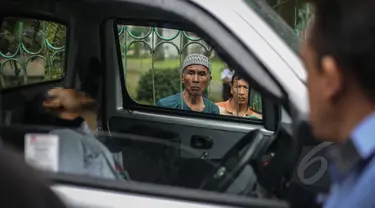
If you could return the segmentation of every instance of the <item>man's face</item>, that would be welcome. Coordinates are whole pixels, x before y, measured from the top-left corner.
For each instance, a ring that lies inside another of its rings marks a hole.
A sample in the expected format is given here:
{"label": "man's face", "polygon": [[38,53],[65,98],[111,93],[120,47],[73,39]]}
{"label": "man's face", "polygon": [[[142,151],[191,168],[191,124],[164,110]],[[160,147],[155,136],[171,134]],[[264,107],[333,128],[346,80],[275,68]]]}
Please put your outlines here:
{"label": "man's face", "polygon": [[333,58],[329,56],[325,56],[320,60],[317,59],[316,52],[310,43],[309,39],[306,39],[301,46],[301,56],[305,64],[307,71],[307,85],[309,102],[310,112],[309,117],[315,136],[322,139],[335,139],[336,126],[337,120],[340,116],[340,108],[339,104],[340,96],[340,92],[342,89],[342,77]]}
{"label": "man's face", "polygon": [[249,85],[245,80],[241,79],[238,80],[236,77],[235,79],[232,86],[231,91],[233,98],[236,102],[238,104],[248,104]]}
{"label": "man's face", "polygon": [[182,79],[182,83],[189,94],[193,96],[202,96],[205,89],[208,85],[211,77],[210,75],[207,67],[200,65],[191,65],[187,67],[186,67],[184,71],[183,72]]}

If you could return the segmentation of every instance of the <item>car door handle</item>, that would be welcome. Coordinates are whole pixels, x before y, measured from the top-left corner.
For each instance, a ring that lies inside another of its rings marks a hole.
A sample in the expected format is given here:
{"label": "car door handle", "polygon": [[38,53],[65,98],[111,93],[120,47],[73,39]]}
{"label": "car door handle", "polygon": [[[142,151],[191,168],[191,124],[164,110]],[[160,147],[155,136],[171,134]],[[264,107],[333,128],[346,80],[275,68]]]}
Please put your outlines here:
{"label": "car door handle", "polygon": [[190,141],[191,147],[192,147],[196,149],[211,149],[213,147],[213,143],[214,143],[212,138],[207,136],[195,135],[194,134],[191,138],[191,143]]}

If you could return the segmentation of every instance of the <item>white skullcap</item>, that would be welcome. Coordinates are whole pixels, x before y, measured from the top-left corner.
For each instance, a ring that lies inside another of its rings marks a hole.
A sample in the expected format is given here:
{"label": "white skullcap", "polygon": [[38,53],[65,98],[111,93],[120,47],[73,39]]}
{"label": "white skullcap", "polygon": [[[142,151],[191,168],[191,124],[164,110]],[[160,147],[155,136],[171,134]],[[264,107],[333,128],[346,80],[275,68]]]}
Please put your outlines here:
{"label": "white skullcap", "polygon": [[203,55],[199,54],[191,54],[187,56],[186,56],[182,65],[182,71],[187,67],[191,65],[201,65],[207,67],[209,72],[211,73],[211,68],[209,58]]}

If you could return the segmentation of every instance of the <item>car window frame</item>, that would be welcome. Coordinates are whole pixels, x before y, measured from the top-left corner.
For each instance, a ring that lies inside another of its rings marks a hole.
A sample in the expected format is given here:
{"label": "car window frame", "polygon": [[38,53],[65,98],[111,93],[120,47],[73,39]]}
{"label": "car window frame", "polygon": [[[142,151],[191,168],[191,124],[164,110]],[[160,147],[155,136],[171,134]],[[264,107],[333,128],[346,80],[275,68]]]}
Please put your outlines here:
{"label": "car window frame", "polygon": [[[120,13],[113,8],[112,7],[111,14],[106,20],[102,22],[101,31],[102,46],[104,47],[102,54],[102,58],[107,69],[112,69],[110,70],[106,70],[106,83],[113,83],[112,87],[108,87],[105,91],[105,110],[103,118],[103,123],[107,123],[107,119],[113,117],[120,116],[119,111],[127,114],[135,119],[139,112],[144,112],[147,110],[155,115],[166,115],[169,111],[170,115],[182,117],[180,119],[189,118],[203,118],[202,114],[194,116],[194,113],[179,115],[178,111],[174,111],[158,109],[140,109],[128,108],[133,101],[131,100],[126,104],[126,99],[122,100],[113,99],[118,96],[117,93],[121,96],[127,96],[127,92],[123,89],[126,85],[122,84],[120,89],[118,89],[119,82],[114,83],[113,78],[119,76],[122,83],[126,83],[124,81],[125,76],[123,74],[122,60],[119,56],[119,44],[116,43],[117,27],[114,23],[118,19],[127,21],[132,19],[138,21],[142,19],[147,21],[156,21],[148,16],[142,18],[138,17],[136,18],[131,14],[124,12]],[[262,65],[256,59],[250,51],[234,36],[230,36],[230,33],[223,25],[215,21],[214,17],[210,16],[209,18],[212,24],[216,24],[216,27],[220,27],[220,30],[225,30],[225,32],[236,45],[234,54],[229,55],[230,51],[229,51],[223,55],[232,57],[231,62],[222,57],[224,61],[231,65],[237,66],[242,69],[247,66],[249,61],[257,64],[262,72],[256,75],[261,74],[265,76],[272,77],[269,73],[265,71]],[[194,12],[188,16],[195,15],[195,17],[198,9],[200,14],[205,12],[196,7],[192,6],[191,2],[173,1],[162,2],[156,1],[144,1],[127,1],[140,6],[141,4],[143,10],[156,13],[156,9],[159,12],[165,11],[171,13],[170,10],[174,10],[173,14],[178,14],[179,11],[183,13],[179,15],[179,19],[185,12],[193,12],[186,7],[180,7],[188,4],[194,8]],[[244,61],[234,59],[233,56],[239,52],[243,52],[247,55]],[[271,92],[279,92],[280,97],[284,97],[283,92],[278,84],[273,85],[278,89],[271,89]],[[192,31],[203,38],[205,37],[199,34],[205,33],[203,32],[199,33],[195,31],[201,31],[202,25],[197,25],[198,29]],[[264,91],[269,91],[269,86],[265,86]],[[272,82],[277,84],[277,81],[270,78]],[[225,37],[221,37],[223,41],[228,41]],[[219,120],[218,117],[210,117],[215,120]],[[209,118],[211,115],[205,115],[204,117]],[[120,9],[121,5],[115,5]],[[203,199],[205,195],[201,195],[201,199]],[[210,37],[215,38],[211,33]],[[180,10],[184,8],[184,13]],[[171,21],[162,21],[166,23]],[[166,185],[163,189],[168,188]],[[210,31],[214,33],[218,31]],[[246,59],[249,55],[250,59]],[[204,14],[208,16],[210,14]],[[182,27],[187,29],[188,27]],[[254,76],[258,78],[260,76]],[[129,9],[131,8],[128,4]],[[239,66],[239,64],[244,64]],[[126,98],[131,99],[130,97]]]}
{"label": "car window frame", "polygon": [[[116,46],[117,58],[122,63],[119,63],[120,73],[119,73],[122,92],[121,98],[117,97],[115,99],[121,99],[122,105],[117,107],[122,110],[141,111],[153,113],[160,113],[170,115],[175,115],[184,117],[203,118],[220,120],[225,121],[229,121],[238,123],[242,123],[258,125],[263,125],[264,123],[263,119],[256,119],[225,115],[199,112],[185,110],[179,109],[174,109],[161,107],[157,107],[152,105],[147,105],[136,102],[129,94],[127,89],[123,64],[121,60],[120,46],[118,41],[119,37],[117,33],[115,33],[115,42]],[[148,20],[138,19],[134,20],[134,19],[121,20],[117,19],[114,22],[113,27],[114,31],[118,31],[117,30],[118,23],[127,23],[121,25],[144,26],[150,24]],[[170,20],[169,22],[163,21],[157,21],[153,20],[151,24],[169,24],[174,24]],[[266,110],[265,106],[263,104],[267,102],[263,96],[260,92],[262,99],[262,112]],[[203,40],[209,44],[204,37],[201,37]],[[185,31],[185,28],[181,29],[183,31]]]}
{"label": "car window frame", "polygon": [[[125,83],[123,73],[122,60],[119,56],[119,44],[116,43],[117,27],[114,23],[117,20],[134,20],[138,21],[142,20],[156,21],[147,17],[142,18],[134,16],[126,12],[115,11],[116,7],[112,7],[109,17],[101,23],[101,39],[104,50],[102,52],[102,59],[106,68],[112,70],[106,70],[105,83],[112,83],[112,86],[107,88],[104,92],[105,108],[103,114],[102,122],[107,123],[107,118],[121,116],[120,112],[125,113],[136,119],[137,114],[141,112],[147,112],[156,113],[153,115],[168,115],[179,116],[182,118],[200,118],[204,117],[219,120],[219,117],[208,115],[194,115],[194,112],[187,114],[186,113],[180,114],[176,111],[171,111],[168,109],[156,109],[149,108],[145,109],[139,108],[130,108],[132,100],[124,89],[125,85],[121,84],[121,89],[118,88],[120,82]],[[220,30],[224,30],[228,36],[232,33],[212,16],[205,14],[203,10],[191,2],[173,1],[162,2],[156,1],[148,1],[146,0],[136,1],[129,0],[124,2],[132,3],[152,13],[158,13],[165,12],[169,15],[172,9],[174,14],[189,12],[193,12],[195,16],[197,12],[202,13],[209,18],[216,27],[220,27]],[[244,61],[233,59],[234,54],[228,56],[228,52],[222,55],[232,57],[231,61],[224,59],[228,64],[236,66],[241,69],[251,61],[259,66],[262,72],[256,75],[261,74],[268,77],[274,84],[274,86],[259,86],[261,90],[268,92],[273,101],[277,101],[285,98],[280,86],[264,68],[262,64],[256,60],[256,58],[242,43],[236,36],[230,36],[232,41],[236,43],[235,53],[243,52],[251,58]],[[181,3],[184,7],[189,5],[190,9],[184,8],[184,12],[181,11]],[[113,77],[120,77],[121,82],[117,81],[113,82]],[[125,95],[126,98],[122,100],[114,99]],[[161,189],[167,190],[169,186],[160,186]],[[201,195],[199,198],[203,201],[205,196]],[[104,126],[103,130],[108,130],[108,126]],[[202,33],[195,33],[203,38]],[[277,89],[268,89],[276,86]],[[120,4],[115,6],[120,9]],[[232,120],[230,121],[234,123],[239,123]],[[171,21],[162,21],[166,23]],[[222,37],[222,41],[226,38]],[[276,96],[272,93],[276,92]],[[190,30],[194,32],[197,30]],[[243,65],[238,66],[239,63]],[[149,184],[150,186],[156,184]],[[200,32],[202,29],[198,29]],[[128,4],[129,9],[131,8]]]}
{"label": "car window frame", "polygon": [[[188,113],[173,109],[169,109],[153,108],[149,106],[145,108],[140,105],[134,105],[134,101],[129,97],[126,90],[122,89],[123,102],[122,106],[116,106],[117,109],[125,111],[132,112],[142,111],[154,113],[160,113],[172,115],[189,117],[198,118],[202,118],[231,121],[238,123],[246,123],[250,124],[252,121],[254,125],[256,123],[251,119],[246,120],[242,118],[238,118],[226,116],[221,116],[215,115],[205,114],[198,112],[188,112]],[[273,78],[270,78],[274,84],[270,84],[273,86],[260,86],[260,90],[257,88],[258,92],[264,90],[263,92],[267,92],[270,90],[278,95],[278,99],[284,96],[282,90],[279,90],[280,86]],[[268,77],[272,77],[272,75],[265,70],[263,70],[263,65],[252,57],[246,59],[247,62],[251,61],[253,67],[257,62],[257,66],[261,67],[261,74]],[[135,17],[130,15],[125,21],[129,21],[137,19],[134,21],[147,20],[147,18],[133,18]],[[242,43],[241,45],[241,49],[246,51],[246,53],[252,54]],[[110,91],[105,92],[110,94],[113,93],[110,97],[117,97],[113,92],[117,89],[113,89]],[[264,99],[264,95],[262,92],[263,114],[264,112],[264,107],[266,103]],[[125,78],[121,71],[120,79]],[[140,2],[138,3],[144,4],[142,3],[148,4],[148,1]],[[195,7],[201,10],[200,12],[204,12],[204,10],[198,7]],[[210,16],[213,20],[217,20],[214,16]],[[226,27],[219,22],[219,24],[225,28],[228,31]],[[199,36],[205,39],[205,37],[198,33]],[[240,40],[236,37],[232,37],[237,41]],[[124,18],[118,18],[114,20],[120,19],[124,21]],[[121,79],[121,83],[125,83],[125,81]],[[113,103],[109,104],[113,106],[117,104]],[[107,112],[107,114],[113,114],[113,112]],[[191,4],[197,6],[191,2],[186,2]],[[122,65],[122,62],[118,62],[119,65]],[[175,4],[177,2],[171,2],[171,4]],[[200,32],[202,29],[197,28]],[[263,124],[264,122],[265,117],[263,117]],[[189,30],[194,32],[197,30]],[[119,46],[115,43],[115,47]],[[255,74],[259,74],[259,72],[255,72]],[[118,53],[119,48],[116,52],[114,53]],[[126,87],[122,84],[121,87]],[[165,22],[171,22],[169,21],[162,21]],[[188,26],[183,28],[189,28]],[[118,67],[117,65],[112,67]],[[216,50],[219,54],[221,53]],[[156,21],[152,19],[151,21]],[[225,59],[224,61],[228,63]],[[112,15],[112,17],[116,15]],[[117,30],[117,26],[115,29]],[[113,53],[113,51],[110,52]]]}
{"label": "car window frame", "polygon": [[23,85],[11,87],[12,88],[0,88],[0,92],[9,93],[16,91],[47,85],[60,85],[73,86],[67,83],[74,83],[70,80],[75,80],[75,73],[72,69],[74,64],[75,59],[73,51],[77,48],[73,45],[74,39],[72,39],[73,32],[72,27],[72,23],[68,16],[61,13],[57,13],[53,12],[49,9],[41,8],[36,8],[30,5],[30,7],[24,6],[27,8],[18,8],[19,5],[10,3],[9,5],[5,6],[0,9],[1,14],[0,16],[1,24],[7,16],[12,18],[33,19],[37,19],[43,21],[48,21],[53,22],[64,25],[66,28],[66,42],[65,46],[64,75],[59,79],[53,80],[49,80],[41,82]]}

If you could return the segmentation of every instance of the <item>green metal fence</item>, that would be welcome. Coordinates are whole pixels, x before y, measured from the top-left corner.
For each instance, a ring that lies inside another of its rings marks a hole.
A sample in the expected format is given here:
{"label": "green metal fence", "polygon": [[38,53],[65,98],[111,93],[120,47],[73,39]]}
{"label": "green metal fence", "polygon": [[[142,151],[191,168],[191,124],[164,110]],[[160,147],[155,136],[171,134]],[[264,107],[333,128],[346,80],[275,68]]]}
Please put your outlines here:
{"label": "green metal fence", "polygon": [[52,22],[28,19],[6,18],[3,23],[0,32],[0,75],[1,87],[6,88],[41,82],[48,80],[54,80],[61,79],[64,74],[64,56],[66,40],[66,27],[60,24]]}
{"label": "green metal fence", "polygon": [[[127,67],[127,58],[130,50],[136,50],[137,46],[135,46],[141,44],[142,52],[147,51],[146,57],[147,55],[151,60],[152,88],[152,104],[155,104],[160,97],[157,98],[156,88],[158,87],[155,82],[155,62],[166,60],[165,56],[166,50],[164,46],[167,44],[175,49],[175,53],[172,54],[172,59],[177,59],[180,66],[184,57],[189,49],[189,46],[196,45],[200,46],[201,50],[199,52],[208,56],[212,56],[212,48],[204,44],[201,38],[192,36],[184,31],[167,29],[163,28],[131,26],[122,25],[118,27],[121,40],[120,46],[123,59],[123,63],[125,74],[125,79],[129,79],[126,75]],[[167,32],[172,34],[168,37],[162,34]],[[133,96],[133,99],[137,100],[137,96]],[[137,86],[128,86],[128,88],[135,87]],[[137,55],[140,56],[134,58],[142,58],[142,56]],[[182,86],[180,84],[180,91],[182,90]],[[179,82],[179,79],[174,81]]]}

